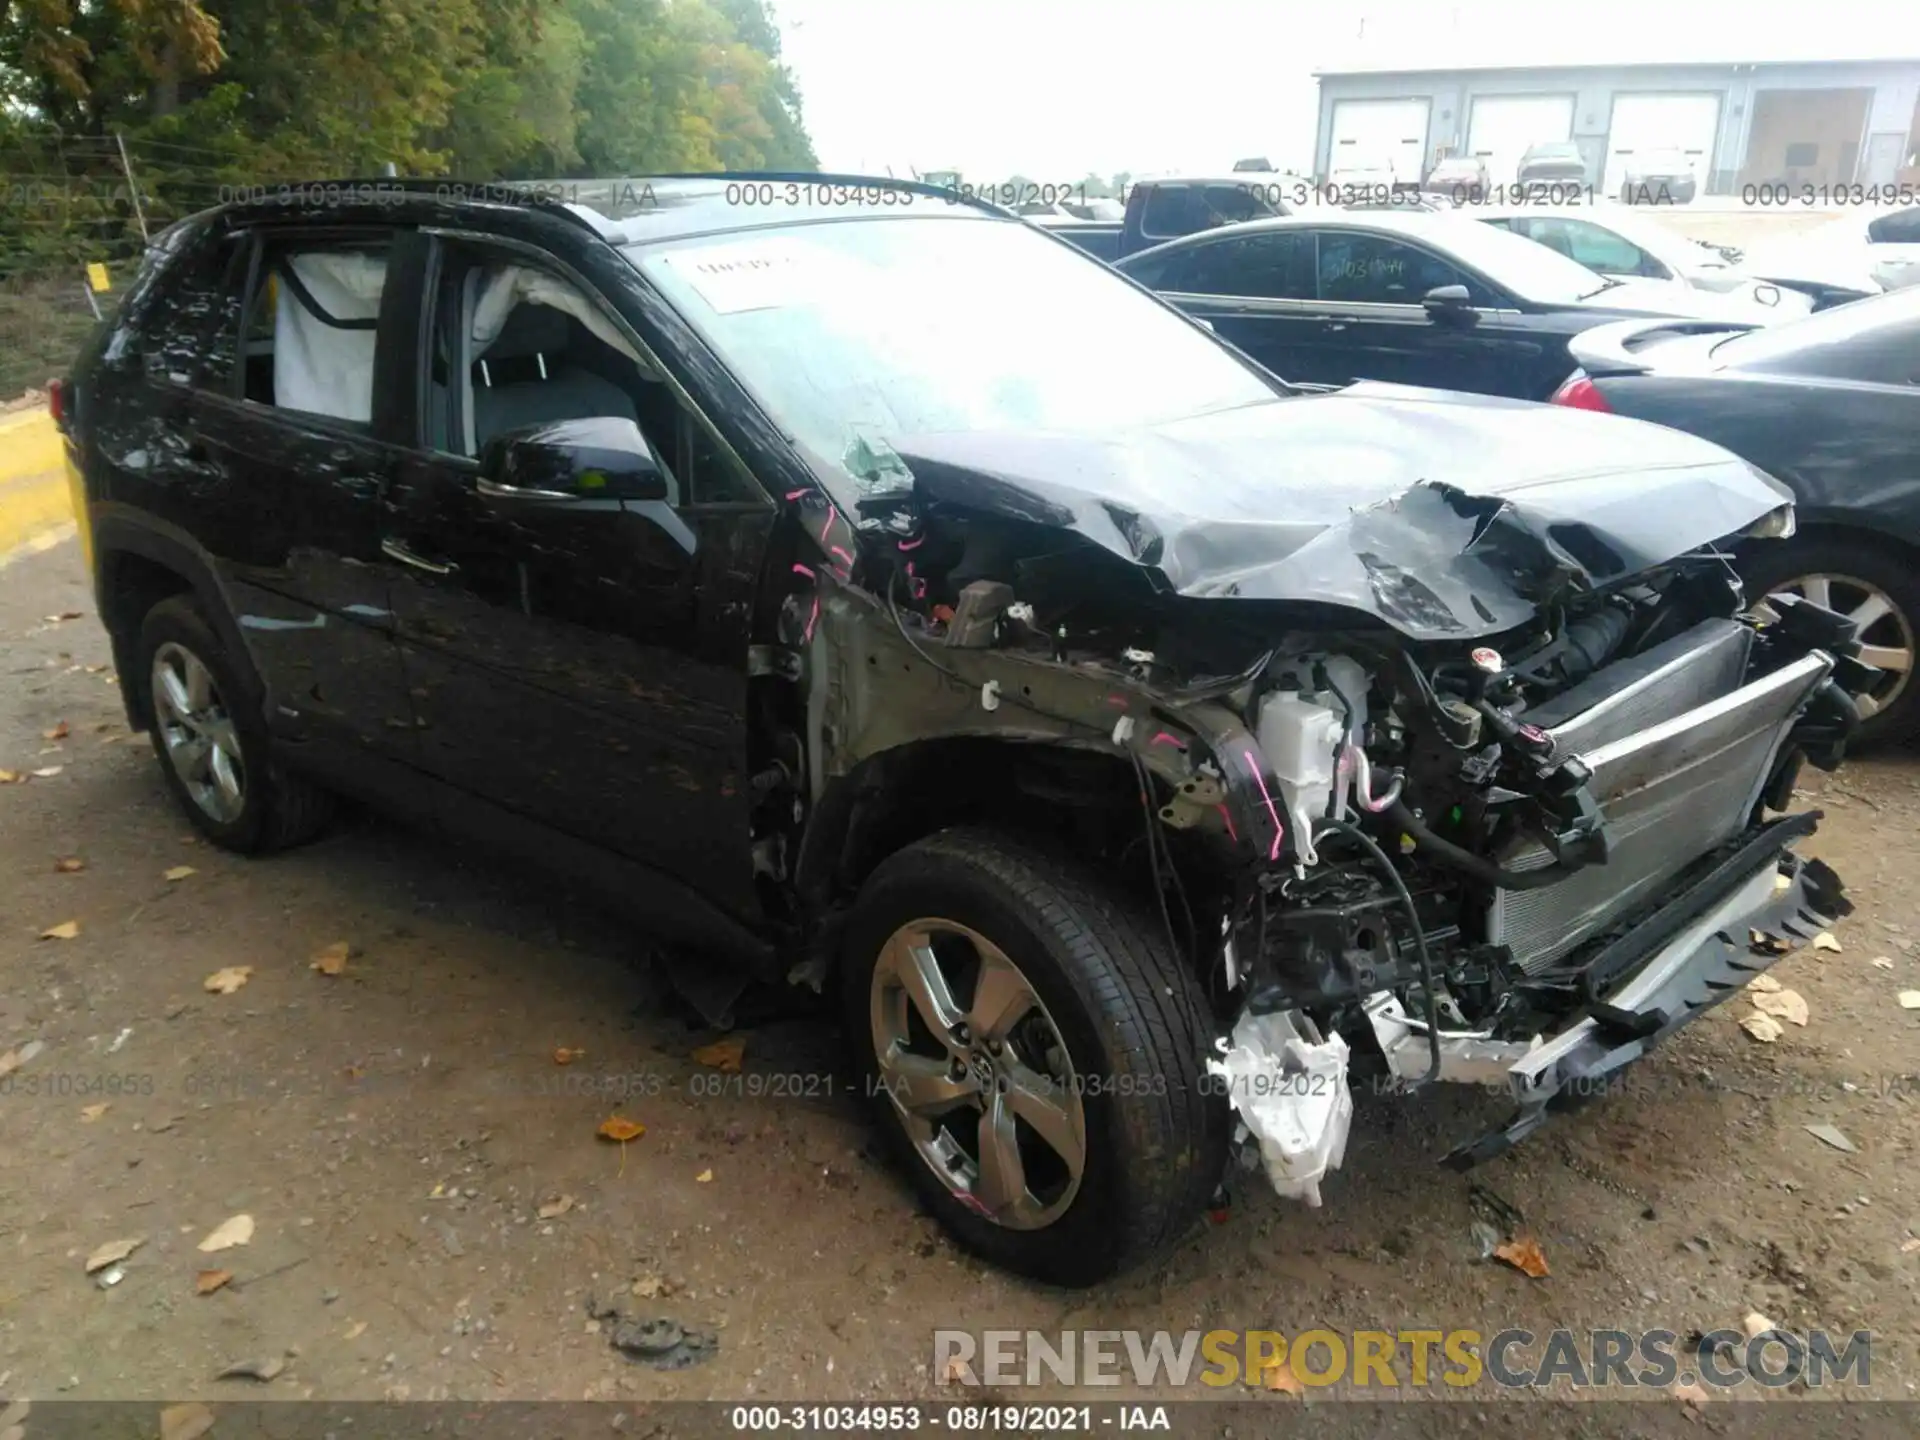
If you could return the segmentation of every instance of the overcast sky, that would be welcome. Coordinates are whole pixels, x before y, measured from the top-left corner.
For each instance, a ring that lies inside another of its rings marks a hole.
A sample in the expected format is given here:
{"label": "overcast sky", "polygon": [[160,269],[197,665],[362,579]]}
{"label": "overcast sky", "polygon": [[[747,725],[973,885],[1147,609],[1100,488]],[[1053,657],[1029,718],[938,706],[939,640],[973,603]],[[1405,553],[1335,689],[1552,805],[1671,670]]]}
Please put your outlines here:
{"label": "overcast sky", "polygon": [[1316,70],[1370,64],[1492,65],[1630,61],[1920,57],[1920,6],[1881,0],[1828,0],[1804,9],[1757,6],[1750,0],[1614,0],[1597,10],[1530,0],[1361,0],[1352,7],[1267,0],[774,0],[786,55],[802,90],[806,120],[825,169],[873,172],[955,168],[983,180],[1020,172],[1035,180],[1074,181],[1090,170],[1103,175],[1224,166],[1241,157],[1264,154],[1282,168],[1310,168],[1317,111]]}

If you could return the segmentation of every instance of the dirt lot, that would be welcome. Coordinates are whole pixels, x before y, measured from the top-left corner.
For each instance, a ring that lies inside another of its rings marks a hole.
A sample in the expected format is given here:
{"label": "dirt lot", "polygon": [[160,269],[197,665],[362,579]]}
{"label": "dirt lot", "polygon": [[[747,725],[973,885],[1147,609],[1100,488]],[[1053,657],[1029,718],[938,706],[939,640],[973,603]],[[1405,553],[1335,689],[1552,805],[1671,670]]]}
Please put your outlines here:
{"label": "dirt lot", "polygon": [[[1352,1146],[1319,1211],[1284,1204],[1253,1182],[1162,1265],[1086,1295],[1044,1291],[987,1270],[953,1250],[873,1158],[823,1024],[789,1018],[744,1031],[745,1071],[730,1078],[691,1059],[715,1034],[693,1026],[644,965],[645,942],[540,878],[509,873],[377,820],[353,816],[315,846],[252,863],[194,844],[166,798],[144,737],[129,737],[75,544],[0,567],[0,768],[46,774],[0,788],[0,1051],[44,1045],[0,1087],[0,1394],[78,1397],[951,1397],[929,1372],[933,1328],[1475,1327],[1736,1328],[1754,1310],[1789,1328],[1874,1331],[1873,1394],[1907,1399],[1920,1379],[1918,1012],[1897,1007],[1896,992],[1920,988],[1920,770],[1910,758],[1873,759],[1808,783],[1831,816],[1814,849],[1846,875],[1861,910],[1836,931],[1842,949],[1794,955],[1774,972],[1805,998],[1811,1019],[1769,1046],[1748,1038],[1727,1005],[1641,1067],[1633,1089],[1565,1120],[1475,1177],[1522,1210],[1552,1269],[1542,1280],[1481,1259],[1468,1183],[1431,1162],[1496,1108],[1474,1092],[1363,1099]],[[586,1311],[589,1290],[715,1333],[718,1354],[696,1367],[664,1372],[624,1360]],[[141,1240],[110,1289],[84,1273],[89,1254],[112,1240]],[[239,1213],[255,1226],[246,1246],[202,1254],[201,1239]],[[271,1383],[214,1379],[231,1362],[279,1358]],[[312,969],[315,952],[343,940],[353,951],[341,975]],[[647,1127],[625,1146],[595,1136],[614,1113]],[[252,967],[242,989],[212,994],[202,983],[224,967]],[[1822,1144],[1812,1124],[1837,1125],[1856,1153]],[[197,1271],[231,1271],[223,1289],[197,1296]],[[38,938],[72,920],[74,938]]]}

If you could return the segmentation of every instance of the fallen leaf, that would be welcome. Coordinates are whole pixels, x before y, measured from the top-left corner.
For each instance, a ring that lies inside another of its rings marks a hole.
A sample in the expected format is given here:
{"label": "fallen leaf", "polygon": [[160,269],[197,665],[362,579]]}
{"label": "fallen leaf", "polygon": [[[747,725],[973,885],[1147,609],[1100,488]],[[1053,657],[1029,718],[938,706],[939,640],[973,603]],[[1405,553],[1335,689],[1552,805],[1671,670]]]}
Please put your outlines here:
{"label": "fallen leaf", "polygon": [[703,1171],[695,1177],[697,1183],[710,1183],[713,1179],[713,1172],[710,1168]]}
{"label": "fallen leaf", "polygon": [[1689,1413],[1689,1417],[1699,1413],[1709,1400],[1708,1392],[1697,1383],[1676,1384],[1671,1387],[1669,1392]]}
{"label": "fallen leaf", "polygon": [[1799,1026],[1807,1025],[1809,1018],[1809,1008],[1803,996],[1795,990],[1782,989],[1773,993],[1762,993],[1751,997],[1752,1003],[1758,1011]]}
{"label": "fallen leaf", "polygon": [[163,1408],[160,1416],[161,1440],[197,1440],[213,1427],[215,1418],[211,1410],[206,1406],[197,1402],[188,1402]]}
{"label": "fallen leaf", "polygon": [[1805,1126],[1806,1130],[1815,1137],[1831,1147],[1847,1153],[1857,1153],[1858,1147],[1842,1132],[1833,1125],[1823,1123]]}
{"label": "fallen leaf", "polygon": [[744,1040],[728,1038],[720,1040],[694,1050],[691,1056],[696,1063],[728,1073],[737,1073],[741,1072],[744,1055]]}
{"label": "fallen leaf", "polygon": [[1297,1397],[1304,1396],[1304,1386],[1284,1361],[1279,1361],[1265,1368],[1261,1373],[1260,1382],[1267,1390]]}
{"label": "fallen leaf", "polygon": [[64,767],[60,765],[55,765],[35,769],[30,772],[33,777],[45,779],[54,777],[61,773]]}
{"label": "fallen leaf", "polygon": [[[632,1295],[642,1298],[657,1298],[664,1293],[671,1293],[671,1288],[665,1280],[660,1277],[649,1275],[635,1280],[630,1287]],[[1920,1241],[1915,1241],[1915,1245],[1920,1247]]]}
{"label": "fallen leaf", "polygon": [[243,1213],[233,1216],[209,1233],[198,1245],[198,1250],[203,1253],[211,1253],[250,1243],[255,1226],[251,1215]]}
{"label": "fallen leaf", "polygon": [[351,947],[348,941],[337,941],[323,947],[313,954],[309,967],[324,975],[337,976],[344,972],[351,953]]}
{"label": "fallen leaf", "polygon": [[956,1356],[950,1356],[943,1367],[940,1377],[940,1383],[944,1385],[965,1384],[967,1379],[968,1368],[964,1362]]}
{"label": "fallen leaf", "polygon": [[576,1060],[584,1057],[587,1053],[582,1049],[563,1047],[557,1047],[552,1053],[552,1059],[556,1065],[564,1066],[572,1063]]}
{"label": "fallen leaf", "polygon": [[613,1116],[602,1122],[596,1132],[600,1137],[624,1144],[629,1141],[639,1138],[645,1134],[645,1125],[617,1116]]}
{"label": "fallen leaf", "polygon": [[349,1341],[357,1338],[367,1330],[369,1322],[362,1320],[355,1322],[347,1329],[342,1338]]}
{"label": "fallen leaf", "polygon": [[1873,959],[1871,963],[1875,969],[1890,970],[1895,969],[1895,963],[1891,957],[1881,956]]}
{"label": "fallen leaf", "polygon": [[194,867],[182,865],[167,869],[162,876],[167,882],[176,882],[192,876],[197,873]]}
{"label": "fallen leaf", "polygon": [[0,784],[13,784],[23,782],[26,777],[23,773],[9,769],[0,769]]}
{"label": "fallen leaf", "polygon": [[52,939],[65,940],[76,938],[80,931],[80,923],[76,920],[70,920],[48,928],[39,935],[41,939]]}
{"label": "fallen leaf", "polygon": [[49,741],[55,741],[67,738],[71,732],[67,721],[62,720],[51,728],[42,732],[42,738]]}
{"label": "fallen leaf", "polygon": [[54,868],[57,873],[76,873],[86,869],[86,864],[82,858],[75,856],[59,857],[55,863]]}
{"label": "fallen leaf", "polygon": [[1748,990],[1757,993],[1765,993],[1778,992],[1783,989],[1781,982],[1770,974],[1762,974],[1756,976],[1747,986]]}
{"label": "fallen leaf", "polygon": [[1783,1027],[1772,1017],[1759,1013],[1754,1013],[1740,1020],[1739,1025],[1750,1037],[1759,1042],[1769,1044],[1777,1042],[1784,1033]]}
{"label": "fallen leaf", "polygon": [[1783,874],[1777,874],[1774,883],[1776,893],[1783,892],[1790,888],[1793,880],[1788,876]]}
{"label": "fallen leaf", "polygon": [[1492,1255],[1533,1278],[1542,1278],[1550,1273],[1545,1257],[1537,1241],[1530,1237],[1520,1237],[1503,1242],[1494,1248]]}
{"label": "fallen leaf", "polygon": [[551,1198],[539,1206],[537,1213],[540,1219],[545,1220],[559,1217],[572,1209],[576,1203],[571,1195],[561,1194]]}
{"label": "fallen leaf", "polygon": [[85,1263],[85,1273],[92,1274],[125,1259],[144,1244],[144,1237],[109,1241],[97,1247],[88,1257]]}
{"label": "fallen leaf", "polygon": [[1781,954],[1788,953],[1791,948],[1790,942],[1783,937],[1771,935],[1757,929],[1750,929],[1750,948],[1766,953]]}
{"label": "fallen leaf", "polygon": [[1912,1253],[1920,1249],[1920,1237],[1906,1239],[1900,1247],[1900,1253],[1905,1254]]}
{"label": "fallen leaf", "polygon": [[78,611],[64,611],[56,614],[49,615],[43,618],[49,623],[57,623],[69,620],[80,618],[83,612]]}
{"label": "fallen leaf", "polygon": [[1841,953],[1842,947],[1836,938],[1828,930],[1817,933],[1812,943],[1814,949],[1836,953]]}
{"label": "fallen leaf", "polygon": [[0,1078],[13,1073],[45,1049],[44,1041],[33,1040],[15,1050],[0,1052]]}
{"label": "fallen leaf", "polygon": [[226,1286],[233,1278],[232,1272],[222,1269],[200,1270],[196,1278],[195,1291],[197,1295],[208,1295]]}
{"label": "fallen leaf", "polygon": [[222,994],[232,994],[245,985],[253,971],[252,966],[234,966],[223,968],[206,977],[202,986],[206,991]]}
{"label": "fallen leaf", "polygon": [[1900,991],[1897,997],[1898,1005],[1903,1009],[1912,1010],[1920,1009],[1920,990]]}
{"label": "fallen leaf", "polygon": [[234,1362],[216,1374],[215,1379],[244,1378],[264,1382],[270,1382],[285,1370],[285,1360],[278,1356]]}
{"label": "fallen leaf", "polygon": [[1747,1313],[1743,1321],[1743,1330],[1747,1338],[1751,1340],[1776,1329],[1775,1321],[1756,1311]]}
{"label": "fallen leaf", "polygon": [[81,1112],[82,1123],[91,1123],[98,1120],[109,1108],[111,1102],[101,1102],[82,1107]]}

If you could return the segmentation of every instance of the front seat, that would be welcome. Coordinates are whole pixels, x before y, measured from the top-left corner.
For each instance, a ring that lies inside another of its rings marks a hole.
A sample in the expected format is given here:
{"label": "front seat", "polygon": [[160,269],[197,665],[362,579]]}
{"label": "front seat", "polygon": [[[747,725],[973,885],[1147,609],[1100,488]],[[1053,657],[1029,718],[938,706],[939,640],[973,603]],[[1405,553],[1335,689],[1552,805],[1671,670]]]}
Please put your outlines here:
{"label": "front seat", "polygon": [[521,303],[510,312],[500,332],[473,365],[472,387],[476,450],[501,433],[564,420],[614,415],[638,422],[634,399],[615,383],[569,359],[571,323],[562,311],[536,303]]}

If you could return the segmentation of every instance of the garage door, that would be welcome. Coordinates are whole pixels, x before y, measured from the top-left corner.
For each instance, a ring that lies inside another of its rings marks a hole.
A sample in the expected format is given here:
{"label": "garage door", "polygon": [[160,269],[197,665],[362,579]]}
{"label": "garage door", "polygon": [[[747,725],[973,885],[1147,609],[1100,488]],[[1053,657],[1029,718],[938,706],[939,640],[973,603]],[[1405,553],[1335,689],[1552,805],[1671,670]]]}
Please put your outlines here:
{"label": "garage door", "polygon": [[1617,195],[1636,153],[1678,149],[1686,155],[1702,193],[1712,172],[1712,158],[1718,127],[1721,97],[1715,94],[1644,94],[1615,96],[1612,110],[1603,193]]}
{"label": "garage door", "polygon": [[1471,101],[1467,152],[1485,160],[1490,181],[1497,185],[1515,184],[1519,163],[1528,149],[1537,144],[1566,141],[1571,138],[1575,100],[1573,95],[1535,95],[1527,96],[1478,96]]}
{"label": "garage door", "polygon": [[1391,163],[1399,180],[1424,179],[1427,128],[1430,102],[1425,99],[1402,100],[1358,100],[1336,101],[1333,108],[1329,172]]}

